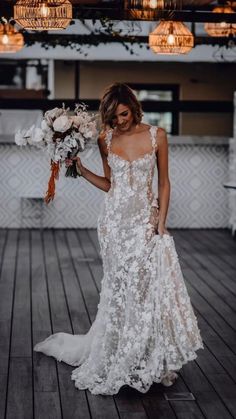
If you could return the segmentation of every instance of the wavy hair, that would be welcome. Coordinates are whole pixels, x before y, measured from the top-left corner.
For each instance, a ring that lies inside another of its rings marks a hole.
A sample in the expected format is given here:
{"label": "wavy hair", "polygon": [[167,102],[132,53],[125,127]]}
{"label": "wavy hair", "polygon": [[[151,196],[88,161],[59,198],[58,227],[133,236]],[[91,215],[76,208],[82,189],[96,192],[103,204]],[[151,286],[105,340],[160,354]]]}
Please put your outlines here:
{"label": "wavy hair", "polygon": [[142,110],[140,102],[137,99],[134,93],[131,88],[127,85],[123,83],[114,83],[107,87],[104,92],[101,100],[99,109],[101,116],[102,122],[104,129],[108,125],[109,127],[114,128],[114,124],[113,122],[116,110],[118,105],[121,104],[128,106],[130,109],[136,124],[140,123],[142,118]]}

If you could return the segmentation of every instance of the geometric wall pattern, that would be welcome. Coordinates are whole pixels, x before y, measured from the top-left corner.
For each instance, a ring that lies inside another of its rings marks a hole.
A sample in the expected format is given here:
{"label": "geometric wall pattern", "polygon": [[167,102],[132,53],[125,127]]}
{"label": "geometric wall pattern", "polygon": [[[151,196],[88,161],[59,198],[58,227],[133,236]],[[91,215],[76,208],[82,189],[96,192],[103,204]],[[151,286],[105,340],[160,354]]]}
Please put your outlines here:
{"label": "geometric wall pattern", "polygon": [[[105,192],[99,190],[82,178],[73,179],[64,177],[65,169],[62,169],[56,187],[56,196],[53,202],[48,205],[43,203],[42,199],[47,188],[47,182],[50,174],[48,157],[40,150],[28,146],[20,148],[14,144],[0,144],[0,227],[16,228],[20,227],[69,228],[91,228],[97,226],[97,218],[103,202]],[[215,145],[169,144],[169,159],[171,187],[171,198],[167,226],[174,228],[214,228],[227,227],[229,214],[228,205],[228,195],[222,184],[227,181],[228,165],[228,145]],[[101,160],[98,150],[95,145],[92,154],[86,159],[86,152],[82,154],[82,160],[85,166],[99,175],[103,175]],[[153,187],[156,188],[156,176]]]}
{"label": "geometric wall pattern", "polygon": [[172,145],[170,148],[170,176],[172,188],[169,215],[169,225],[183,228],[187,227],[196,228],[218,228],[227,226],[229,213],[228,208],[228,195],[223,185],[227,178],[228,174],[228,145],[186,145]]}

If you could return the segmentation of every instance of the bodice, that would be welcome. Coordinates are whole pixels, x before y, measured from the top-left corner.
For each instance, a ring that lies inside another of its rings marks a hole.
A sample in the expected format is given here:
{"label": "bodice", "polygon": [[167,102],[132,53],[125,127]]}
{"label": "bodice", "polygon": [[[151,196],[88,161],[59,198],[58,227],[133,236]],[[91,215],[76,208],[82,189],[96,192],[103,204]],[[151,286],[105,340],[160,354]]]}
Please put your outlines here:
{"label": "bodice", "polygon": [[150,126],[149,133],[150,131],[150,138],[152,147],[152,151],[145,154],[131,161],[125,159],[111,151],[112,130],[108,131],[106,137],[106,141],[108,152],[108,163],[111,169],[111,193],[117,191],[117,192],[132,195],[132,191],[136,193],[146,193],[149,191],[151,194],[151,189],[153,177],[156,158],[155,152],[156,148],[156,139],[157,127]]}

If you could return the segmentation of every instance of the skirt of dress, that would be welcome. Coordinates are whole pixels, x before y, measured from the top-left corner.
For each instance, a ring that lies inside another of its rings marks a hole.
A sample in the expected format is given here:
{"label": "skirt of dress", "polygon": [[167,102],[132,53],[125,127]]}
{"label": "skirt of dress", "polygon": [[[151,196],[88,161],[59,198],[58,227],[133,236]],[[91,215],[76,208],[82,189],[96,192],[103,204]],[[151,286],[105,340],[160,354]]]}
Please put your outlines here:
{"label": "skirt of dress", "polygon": [[138,276],[137,272],[137,257],[127,270],[127,276],[122,275],[115,278],[109,276],[109,272],[105,272],[102,282],[99,305],[96,318],[87,334],[83,335],[72,335],[61,332],[52,335],[36,345],[33,349],[77,367],[73,371],[71,377],[78,389],[89,389],[92,394],[100,394],[109,395],[116,394],[123,385],[128,385],[143,393],[147,392],[153,382],[161,383],[167,386],[172,384],[177,377],[176,373],[183,365],[197,357],[196,350],[203,348],[203,344],[197,322],[184,281],[175,248],[173,237],[166,234],[162,237],[156,235],[149,241],[144,252],[140,253],[138,261]]}

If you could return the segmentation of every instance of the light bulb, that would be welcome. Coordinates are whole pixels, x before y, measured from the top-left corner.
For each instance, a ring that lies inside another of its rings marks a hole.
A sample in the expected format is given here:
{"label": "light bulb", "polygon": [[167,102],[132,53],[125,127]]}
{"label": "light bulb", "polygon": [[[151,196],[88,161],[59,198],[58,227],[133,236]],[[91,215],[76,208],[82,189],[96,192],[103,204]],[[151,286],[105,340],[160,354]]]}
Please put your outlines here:
{"label": "light bulb", "polygon": [[169,34],[167,38],[167,44],[170,45],[174,45],[175,43],[175,38],[173,34]]}
{"label": "light bulb", "polygon": [[154,9],[155,8],[157,7],[158,1],[156,0],[150,0],[149,5],[149,7]]}
{"label": "light bulb", "polygon": [[226,22],[220,22],[220,27],[225,28],[227,26]]}
{"label": "light bulb", "polygon": [[49,8],[44,4],[46,3],[43,3],[40,9],[42,17],[46,18],[47,17],[49,16]]}
{"label": "light bulb", "polygon": [[4,34],[2,38],[2,44],[7,45],[9,42],[9,38],[7,34]]}

